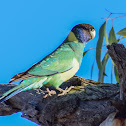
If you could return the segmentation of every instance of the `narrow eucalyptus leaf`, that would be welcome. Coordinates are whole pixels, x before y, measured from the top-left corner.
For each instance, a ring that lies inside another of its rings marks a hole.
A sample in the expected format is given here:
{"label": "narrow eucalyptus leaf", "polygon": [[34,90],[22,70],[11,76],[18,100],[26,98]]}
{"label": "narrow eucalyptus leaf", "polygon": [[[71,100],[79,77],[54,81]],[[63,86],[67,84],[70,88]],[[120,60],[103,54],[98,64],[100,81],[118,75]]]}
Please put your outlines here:
{"label": "narrow eucalyptus leaf", "polygon": [[103,82],[104,78],[105,74],[104,76],[105,70],[105,68],[109,58],[108,52],[107,51],[102,61],[102,67],[99,71],[99,76],[98,80],[99,82]]}
{"label": "narrow eucalyptus leaf", "polygon": [[104,34],[106,30],[106,20],[100,28],[99,31],[99,38],[97,42],[96,51],[96,60],[99,71],[102,67],[101,56],[101,51],[103,42]]}
{"label": "narrow eucalyptus leaf", "polygon": [[107,75],[104,71],[103,74],[104,76],[108,76]]}
{"label": "narrow eucalyptus leaf", "polygon": [[124,37],[126,37],[126,28],[123,29],[116,33],[116,34],[120,35]]}
{"label": "narrow eucalyptus leaf", "polygon": [[114,70],[115,76],[117,83],[119,83],[119,79],[118,74],[116,67],[117,66],[114,66]]}
{"label": "narrow eucalyptus leaf", "polygon": [[91,78],[92,80],[93,71],[95,60],[94,61],[91,68]]}
{"label": "narrow eucalyptus leaf", "polygon": [[108,37],[109,45],[111,45],[113,43],[117,43],[118,42],[116,38],[115,32],[113,27],[112,27],[109,33],[109,39]]}
{"label": "narrow eucalyptus leaf", "polygon": [[83,52],[83,58],[87,52],[95,48],[89,48],[89,49]]}
{"label": "narrow eucalyptus leaf", "polygon": [[111,84],[113,81],[113,66],[112,64],[111,75]]}
{"label": "narrow eucalyptus leaf", "polygon": [[88,51],[89,50],[83,52],[83,58],[85,55]]}

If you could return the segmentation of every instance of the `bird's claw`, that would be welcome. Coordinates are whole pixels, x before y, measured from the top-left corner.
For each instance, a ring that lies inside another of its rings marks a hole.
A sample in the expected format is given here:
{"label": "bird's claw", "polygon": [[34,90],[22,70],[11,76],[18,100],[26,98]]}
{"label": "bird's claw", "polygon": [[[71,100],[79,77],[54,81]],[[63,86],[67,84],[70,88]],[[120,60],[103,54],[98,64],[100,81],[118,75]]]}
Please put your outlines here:
{"label": "bird's claw", "polygon": [[49,90],[49,88],[45,89],[47,90],[47,94],[42,98],[48,98],[46,97],[51,96],[57,93],[55,92],[57,91],[51,90]]}
{"label": "bird's claw", "polygon": [[60,96],[67,94],[69,91],[70,93],[70,90],[74,88],[74,86],[70,86],[68,89],[68,87],[64,90],[60,88],[57,88],[57,90],[59,90],[61,92],[63,92],[57,95]]}
{"label": "bird's claw", "polygon": [[[72,88],[73,90],[74,86],[70,86],[69,89],[67,86],[65,90],[64,90],[60,88],[55,88],[61,92],[61,93],[57,95],[60,96],[61,96],[66,94],[71,91]],[[57,92],[53,90],[49,90],[49,88],[45,89],[47,90],[47,94],[42,98],[47,98],[49,96],[55,95],[56,93]]]}

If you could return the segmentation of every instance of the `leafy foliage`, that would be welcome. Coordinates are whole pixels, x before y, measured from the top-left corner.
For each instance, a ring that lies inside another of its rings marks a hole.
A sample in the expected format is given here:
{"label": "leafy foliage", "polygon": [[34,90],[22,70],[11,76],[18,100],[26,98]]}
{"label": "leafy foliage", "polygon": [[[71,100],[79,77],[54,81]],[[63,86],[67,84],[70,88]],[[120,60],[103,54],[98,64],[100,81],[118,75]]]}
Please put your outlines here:
{"label": "leafy foliage", "polygon": [[124,37],[126,37],[126,28],[125,28],[121,30],[116,34],[123,36]]}
{"label": "leafy foliage", "polygon": [[[107,64],[110,57],[108,54],[107,49],[106,50],[105,55],[102,51],[102,47],[105,45],[103,45],[104,43],[104,39],[106,44],[107,45],[111,45],[112,43],[116,43],[121,42],[122,39],[126,38],[126,28],[121,29],[119,32],[115,33],[115,31],[113,25],[113,20],[117,18],[119,17],[111,18],[109,18],[112,14],[116,14],[114,13],[110,13],[109,17],[106,19],[106,20],[101,26],[99,30],[99,37],[97,42],[96,51],[96,61],[98,68],[99,73],[98,77],[98,81],[100,82],[104,82],[104,77],[107,76],[105,72],[105,70],[109,68],[106,68],[106,65]],[[114,75],[117,82],[118,83],[119,83],[119,79],[116,67],[112,60],[111,61],[112,65],[111,72],[111,82],[112,84],[112,79]],[[109,21],[109,19],[111,19],[112,21],[111,30],[109,32],[107,31],[106,27]],[[92,78],[92,74],[94,66],[94,62],[93,62],[91,70],[91,76]],[[83,56],[89,51],[92,49],[88,49],[90,50],[85,51]],[[118,39],[116,38],[119,37]],[[108,36],[107,35],[108,32]]]}

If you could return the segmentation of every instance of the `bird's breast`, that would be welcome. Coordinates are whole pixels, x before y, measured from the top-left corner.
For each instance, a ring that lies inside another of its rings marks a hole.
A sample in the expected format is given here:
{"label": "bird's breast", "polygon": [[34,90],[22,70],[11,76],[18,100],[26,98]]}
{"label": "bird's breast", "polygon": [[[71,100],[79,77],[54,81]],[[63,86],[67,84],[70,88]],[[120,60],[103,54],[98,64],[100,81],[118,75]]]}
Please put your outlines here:
{"label": "bird's breast", "polygon": [[79,66],[79,61],[78,63],[77,59],[74,58],[73,61],[73,67],[69,70],[65,72],[60,74],[62,80],[65,81],[69,80],[72,76],[73,77],[78,70],[80,65]]}

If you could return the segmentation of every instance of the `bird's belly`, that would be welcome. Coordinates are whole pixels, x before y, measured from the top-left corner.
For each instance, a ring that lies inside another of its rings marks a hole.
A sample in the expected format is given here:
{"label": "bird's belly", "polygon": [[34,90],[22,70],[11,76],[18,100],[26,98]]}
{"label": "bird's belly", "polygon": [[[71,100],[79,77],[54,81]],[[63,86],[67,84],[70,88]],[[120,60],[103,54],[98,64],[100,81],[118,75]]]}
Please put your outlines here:
{"label": "bird's belly", "polygon": [[63,81],[67,81],[68,80],[75,75],[75,74],[78,70],[80,65],[79,66],[79,62],[75,59],[74,58],[73,63],[74,64],[73,68],[63,73],[60,73],[60,76]]}

